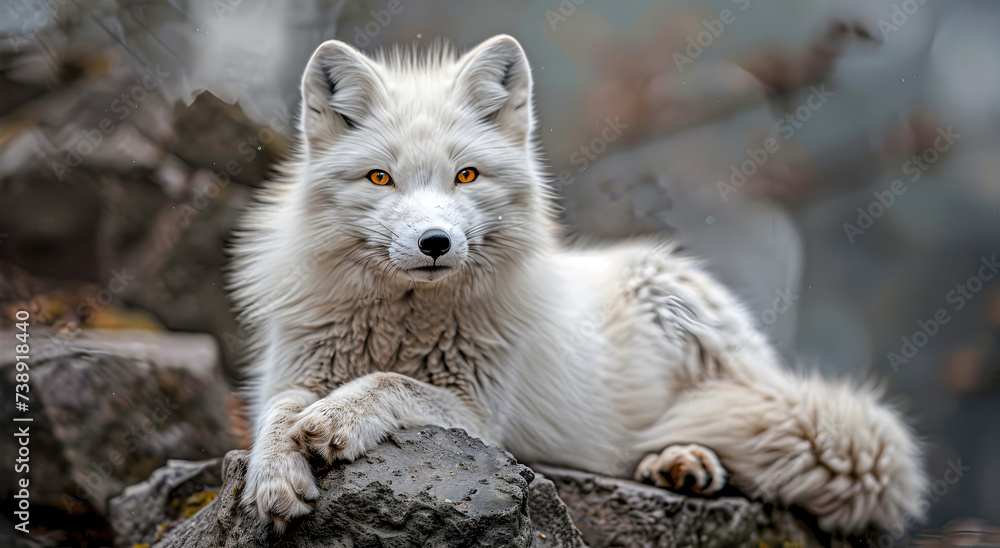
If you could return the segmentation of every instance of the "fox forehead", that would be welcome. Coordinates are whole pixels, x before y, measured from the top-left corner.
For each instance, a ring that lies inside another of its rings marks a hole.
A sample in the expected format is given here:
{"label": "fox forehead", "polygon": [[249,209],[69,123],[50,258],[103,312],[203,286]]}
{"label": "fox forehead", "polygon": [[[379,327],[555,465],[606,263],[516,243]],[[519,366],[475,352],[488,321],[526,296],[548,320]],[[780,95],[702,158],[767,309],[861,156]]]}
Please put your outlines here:
{"label": "fox forehead", "polygon": [[372,62],[386,100],[383,106],[390,114],[402,119],[427,122],[435,122],[437,126],[449,125],[462,121],[460,105],[461,99],[457,87],[459,68],[457,62],[444,62],[431,65],[419,65],[401,64],[398,60],[388,59],[377,59]]}
{"label": "fox forehead", "polygon": [[377,134],[369,136],[372,146],[386,148],[393,162],[399,164],[421,164],[429,160],[435,163],[459,161],[470,152],[469,146],[479,135],[471,132],[472,124],[467,124],[457,120],[446,120],[455,113],[442,112],[440,116],[432,116],[423,112],[404,111],[392,114],[387,113],[371,123],[369,130]]}

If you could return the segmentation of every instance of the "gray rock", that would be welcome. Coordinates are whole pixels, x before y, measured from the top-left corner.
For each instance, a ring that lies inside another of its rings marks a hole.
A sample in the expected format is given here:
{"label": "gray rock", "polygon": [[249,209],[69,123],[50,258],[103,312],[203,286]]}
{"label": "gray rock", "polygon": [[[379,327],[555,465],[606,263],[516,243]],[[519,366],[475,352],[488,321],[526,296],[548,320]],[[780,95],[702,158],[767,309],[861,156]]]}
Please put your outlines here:
{"label": "gray rock", "polygon": [[[247,466],[247,451],[231,451],[222,462],[223,473],[218,474],[219,460],[196,463],[174,462],[111,502],[113,524],[118,548],[149,542],[154,548],[236,546],[366,547],[371,546],[510,546],[546,548],[703,546],[707,547],[756,546],[763,542],[769,546],[848,546],[844,539],[817,538],[809,527],[789,511],[738,496],[695,498],[626,480],[540,465],[531,470],[515,461],[509,453],[469,437],[464,431],[429,426],[395,431],[383,444],[353,463],[340,463],[316,471],[321,493],[312,513],[293,522],[284,535],[277,536],[238,504]],[[200,505],[212,499],[211,491],[219,496],[194,515]],[[225,483],[219,488],[208,487],[217,479]]]}
{"label": "gray rock", "polygon": [[[398,432],[364,458],[321,471],[320,483],[325,493],[314,514],[293,525],[280,541],[290,545],[325,546],[380,544],[388,545],[499,546],[530,546],[534,548],[586,548],[552,482],[518,464],[506,452],[469,438],[463,431],[426,427]],[[141,544],[155,544],[169,531],[169,537],[160,546],[191,545],[238,545],[278,541],[234,504],[245,472],[246,452],[235,451],[222,458],[199,462],[171,461],[142,483],[131,486],[109,504],[116,546],[123,548]],[[184,524],[200,507],[212,501],[221,492],[220,501]],[[530,522],[524,519],[525,496]]]}
{"label": "gray rock", "polygon": [[786,541],[801,547],[819,545],[811,533],[783,511],[741,497],[726,497],[711,499],[687,497],[662,489],[631,481],[547,466],[532,466],[551,480],[568,509],[587,544],[592,547],[627,547],[631,548],[681,546],[718,547],[739,546],[757,546],[762,539],[770,545],[783,546]]}
{"label": "gray rock", "polygon": [[15,524],[4,514],[0,514],[0,546],[11,548],[46,548],[46,544],[32,535],[26,535],[19,531],[14,529]]}
{"label": "gray rock", "polygon": [[554,547],[575,548],[583,548],[587,546],[579,529],[574,525],[573,520],[566,506],[559,497],[558,492],[553,482],[536,472],[534,481],[529,485],[529,510],[533,531],[532,548]]}
{"label": "gray rock", "polygon": [[109,502],[109,518],[115,534],[115,547],[126,548],[141,544],[151,544],[161,539],[164,532],[184,520],[191,517],[206,504],[214,500],[222,483],[222,458],[197,462],[170,460],[165,467],[158,469],[145,481],[128,487],[122,494]]}
{"label": "gray rock", "polygon": [[[366,457],[319,471],[317,480],[322,492],[311,513],[291,523],[283,535],[277,536],[237,503],[243,485],[248,453],[241,451],[229,452],[224,461],[224,483],[216,500],[168,534],[156,547],[236,547],[275,546],[317,547],[436,546],[529,547],[537,533],[528,514],[529,485],[535,474],[501,449],[486,445],[459,430],[446,430],[436,427],[422,427],[397,431]],[[553,527],[553,541],[561,533]]]}
{"label": "gray rock", "polygon": [[[106,515],[107,501],[128,486],[147,477],[170,458],[198,460],[223,455],[231,446],[225,402],[227,393],[214,340],[205,335],[169,334],[124,330],[118,333],[85,330],[75,337],[52,335],[35,326],[31,327],[30,398],[26,414],[6,405],[0,411],[0,420],[11,425],[13,416],[31,417],[30,460],[31,501],[33,508],[47,507],[57,512],[80,516],[89,514]],[[15,355],[13,333],[6,331],[0,337],[0,389],[6,394],[14,394],[15,364],[9,360]],[[0,500],[9,500],[14,493],[19,474],[0,475]],[[13,462],[18,449],[12,436],[0,437],[0,460]]]}

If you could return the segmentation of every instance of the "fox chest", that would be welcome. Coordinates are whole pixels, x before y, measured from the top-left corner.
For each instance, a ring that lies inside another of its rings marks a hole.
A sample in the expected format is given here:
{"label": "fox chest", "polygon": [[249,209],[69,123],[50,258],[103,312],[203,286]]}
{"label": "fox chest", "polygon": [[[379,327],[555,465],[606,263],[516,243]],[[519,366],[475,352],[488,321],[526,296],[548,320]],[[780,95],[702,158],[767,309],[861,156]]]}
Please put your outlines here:
{"label": "fox chest", "polygon": [[472,331],[454,311],[431,308],[416,308],[399,303],[377,303],[373,305],[342,312],[310,346],[311,361],[317,364],[325,381],[335,386],[364,375],[379,371],[397,372],[420,381],[440,386],[463,385],[474,382],[476,371],[494,352],[479,338],[472,336]]}

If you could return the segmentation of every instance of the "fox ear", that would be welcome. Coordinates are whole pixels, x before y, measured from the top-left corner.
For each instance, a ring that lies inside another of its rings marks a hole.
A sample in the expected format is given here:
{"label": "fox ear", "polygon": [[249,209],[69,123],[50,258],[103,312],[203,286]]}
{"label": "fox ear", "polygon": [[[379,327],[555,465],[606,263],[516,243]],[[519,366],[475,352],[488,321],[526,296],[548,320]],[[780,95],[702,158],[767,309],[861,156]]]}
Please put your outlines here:
{"label": "fox ear", "polygon": [[336,40],[329,40],[319,46],[307,64],[302,81],[302,104],[301,128],[310,145],[333,142],[342,133],[353,127],[371,114],[373,108],[385,94],[374,65],[364,55],[347,44]]}
{"label": "fox ear", "polygon": [[505,131],[521,142],[526,142],[531,133],[533,124],[532,103],[532,80],[529,63],[520,45],[512,36],[499,35],[487,40],[464,55],[460,62],[460,71],[456,81],[456,90],[462,97],[464,103],[474,110],[478,117],[493,119]]}

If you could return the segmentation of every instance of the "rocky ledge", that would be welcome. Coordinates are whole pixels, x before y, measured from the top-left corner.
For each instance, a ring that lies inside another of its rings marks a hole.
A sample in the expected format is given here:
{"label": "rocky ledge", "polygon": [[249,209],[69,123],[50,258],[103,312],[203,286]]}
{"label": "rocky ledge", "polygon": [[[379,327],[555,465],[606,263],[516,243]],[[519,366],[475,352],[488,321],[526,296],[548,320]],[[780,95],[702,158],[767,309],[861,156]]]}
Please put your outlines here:
{"label": "rocky ledge", "polygon": [[[499,448],[489,446],[459,430],[425,427],[397,431],[366,457],[318,471],[318,482],[322,493],[312,513],[291,523],[284,535],[277,536],[237,503],[245,477],[248,452],[232,451],[223,458],[197,463],[174,461],[141,484],[133,486],[111,502],[112,523],[116,534],[116,546],[154,545],[158,548],[179,547],[292,547],[460,546],[585,547],[552,483],[540,477]],[[212,471],[221,467],[222,487],[210,487]],[[211,502],[190,518],[184,516],[206,500]]]}
{"label": "rocky ledge", "polygon": [[157,548],[190,547],[402,547],[447,546],[451,547],[716,546],[816,546],[815,536],[785,512],[737,496],[697,500],[630,481],[557,468],[519,464],[509,453],[468,436],[464,431],[427,426],[397,431],[365,457],[351,463],[340,463],[316,471],[321,493],[312,513],[293,522],[284,535],[277,536],[237,503],[244,480],[248,453],[232,450],[224,458],[198,462],[172,461],[146,481],[132,486],[110,503],[111,519],[118,547],[151,546]]}

